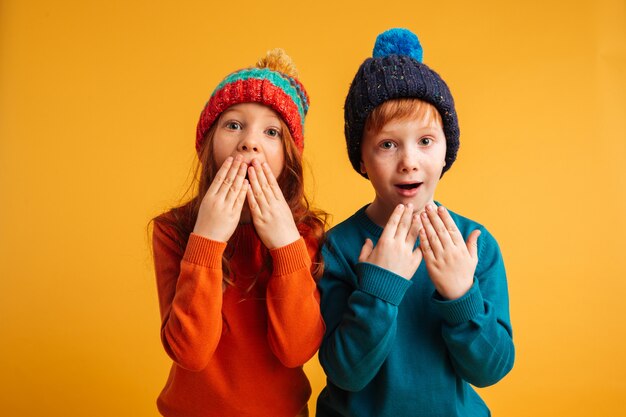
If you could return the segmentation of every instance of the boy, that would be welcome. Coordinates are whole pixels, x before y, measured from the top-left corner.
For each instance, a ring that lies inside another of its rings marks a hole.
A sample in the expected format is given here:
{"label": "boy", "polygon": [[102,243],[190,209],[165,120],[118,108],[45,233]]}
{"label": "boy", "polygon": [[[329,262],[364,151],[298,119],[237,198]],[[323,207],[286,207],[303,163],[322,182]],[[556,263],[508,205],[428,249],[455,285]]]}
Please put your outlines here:
{"label": "boy", "polygon": [[453,99],[446,84],[435,72],[421,62],[422,50],[417,37],[407,29],[391,29],[377,38],[373,57],[363,61],[352,83],[345,104],[345,133],[350,161],[357,172],[369,179],[376,193],[374,201],[331,230],[324,248],[325,273],[320,283],[322,313],[327,327],[319,354],[320,361],[327,375],[327,385],[318,398],[317,416],[394,416],[489,416],[489,409],[469,384],[480,387],[494,384],[506,375],[513,366],[514,356],[505,271],[498,244],[483,226],[449,211],[433,201],[436,184],[455,159],[459,144],[459,130]]}

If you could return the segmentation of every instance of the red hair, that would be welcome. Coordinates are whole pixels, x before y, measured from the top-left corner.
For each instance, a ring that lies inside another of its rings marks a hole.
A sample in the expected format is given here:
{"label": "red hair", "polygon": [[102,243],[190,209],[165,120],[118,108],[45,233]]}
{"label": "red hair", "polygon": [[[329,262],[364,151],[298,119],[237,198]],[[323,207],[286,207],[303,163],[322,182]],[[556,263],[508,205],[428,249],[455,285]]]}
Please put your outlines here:
{"label": "red hair", "polygon": [[[320,247],[324,238],[328,214],[322,211],[312,208],[304,192],[302,157],[287,127],[281,117],[280,121],[283,134],[283,145],[285,160],[283,169],[277,181],[292,212],[296,226],[302,235],[309,241]],[[179,247],[183,253],[190,235],[194,228],[202,200],[213,180],[218,169],[212,153],[214,135],[219,122],[215,122],[207,132],[198,153],[199,159],[196,167],[194,180],[197,184],[197,193],[186,203],[170,210],[171,216],[159,216],[153,221],[165,223],[174,229]],[[230,276],[230,259],[233,254],[232,245],[230,241],[222,259],[225,285],[233,285]],[[317,251],[313,261],[312,274],[315,279],[319,278],[323,271],[323,260],[321,256],[321,251]],[[264,269],[271,269],[271,257],[266,247],[264,255],[265,262]]]}
{"label": "red hair", "polygon": [[379,133],[386,124],[393,120],[405,120],[409,119],[418,120],[422,120],[431,125],[437,125],[443,128],[443,124],[441,116],[435,107],[431,104],[425,101],[415,98],[402,98],[389,100],[384,102],[375,108],[368,116],[365,123],[365,130],[374,133]]}

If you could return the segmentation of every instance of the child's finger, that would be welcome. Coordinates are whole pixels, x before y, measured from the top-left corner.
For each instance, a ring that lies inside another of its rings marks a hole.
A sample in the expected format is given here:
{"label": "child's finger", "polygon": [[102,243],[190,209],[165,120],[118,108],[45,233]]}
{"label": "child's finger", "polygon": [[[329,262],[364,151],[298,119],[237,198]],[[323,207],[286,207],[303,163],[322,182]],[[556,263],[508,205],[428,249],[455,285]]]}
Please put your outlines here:
{"label": "child's finger", "polygon": [[247,180],[244,180],[244,182],[241,187],[237,194],[236,198],[233,205],[233,210],[234,210],[240,213],[242,209],[244,202],[245,202],[247,193],[249,188],[249,184]]}
{"label": "child's finger", "polygon": [[267,180],[274,197],[278,200],[284,199],[284,196],[275,176],[274,175],[268,163],[264,162],[262,165],[263,171]]}
{"label": "child's finger", "polygon": [[257,171],[253,165],[248,168],[248,175],[250,184],[250,188],[254,198],[254,200],[259,206],[266,207],[267,205],[267,201],[261,185],[259,182],[259,179],[257,175]]}
{"label": "child's finger", "polygon": [[259,161],[255,160],[254,159],[253,164],[260,188],[264,195],[266,201],[270,201],[276,198],[275,197],[272,188],[269,184],[262,165]]}
{"label": "child's finger", "polygon": [[233,161],[230,168],[227,172],[222,184],[217,192],[217,194],[223,195],[225,199],[232,186],[235,180],[236,176],[243,161],[242,157],[238,155]]}
{"label": "child's finger", "polygon": [[417,269],[422,260],[424,256],[422,251],[420,247],[418,245],[413,251],[412,255],[414,262],[415,268]]}
{"label": "child's finger", "polygon": [[251,214],[253,216],[257,216],[261,214],[260,208],[258,203],[254,192],[252,187],[250,183],[246,191],[246,195]]}
{"label": "child's finger", "polygon": [[230,204],[234,204],[238,197],[245,180],[245,176],[247,171],[247,165],[242,162],[239,166],[237,173],[233,182],[225,199],[226,202]]}
{"label": "child's finger", "polygon": [[395,236],[397,228],[403,213],[404,213],[405,207],[403,204],[398,204],[395,208],[388,220],[384,228],[380,238],[391,239]]}
{"label": "child's finger", "polygon": [[469,251],[470,255],[473,259],[477,260],[478,256],[477,254],[478,250],[477,244],[478,238],[481,234],[481,231],[477,229],[477,230],[472,231],[466,243],[468,251]]}
{"label": "child's finger", "polygon": [[226,177],[226,176],[232,165],[233,161],[233,157],[228,157],[217,172],[207,192],[213,195],[217,193]]}
{"label": "child's finger", "polygon": [[428,213],[428,218],[441,244],[442,248],[446,248],[454,245],[451,237],[449,232],[446,227],[439,215],[438,208],[434,205],[428,205],[426,209],[427,215]]}
{"label": "child's finger", "polygon": [[373,243],[370,238],[366,238],[366,240],[362,248],[358,259],[360,263],[361,262],[366,262],[370,255],[373,250]]}
{"label": "child's finger", "polygon": [[422,227],[419,232],[420,243],[419,246],[424,257],[428,259],[432,259],[434,258],[434,254],[424,227]]}
{"label": "child's finger", "polygon": [[431,222],[430,221],[429,216],[426,212],[422,212],[422,219],[423,228],[427,236],[429,245],[433,253],[437,257],[439,257],[443,251],[443,248],[440,241],[438,236]]}
{"label": "child's finger", "polygon": [[408,233],[412,222],[413,207],[411,203],[407,204],[398,224],[395,235],[395,238],[405,242]]}
{"label": "child's finger", "polygon": [[465,244],[464,240],[462,235],[458,229],[454,221],[445,207],[441,206],[438,209],[439,215],[445,226],[451,238],[453,243],[457,246]]}
{"label": "child's finger", "polygon": [[406,242],[412,246],[415,245],[421,226],[418,213],[413,213],[412,215],[410,228],[407,234],[406,238]]}

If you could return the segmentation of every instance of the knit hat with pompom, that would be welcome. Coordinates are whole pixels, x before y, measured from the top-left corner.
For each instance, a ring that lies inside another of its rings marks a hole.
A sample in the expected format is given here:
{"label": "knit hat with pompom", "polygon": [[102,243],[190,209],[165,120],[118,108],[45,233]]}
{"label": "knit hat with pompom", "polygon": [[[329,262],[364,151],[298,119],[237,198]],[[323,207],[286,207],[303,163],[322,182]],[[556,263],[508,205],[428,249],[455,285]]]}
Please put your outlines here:
{"label": "knit hat with pompom", "polygon": [[243,103],[258,103],[268,106],[278,113],[286,124],[299,151],[302,152],[304,144],[304,137],[303,133],[305,117],[309,107],[309,98],[303,86],[297,78],[298,74],[294,64],[289,56],[281,49],[273,49],[257,62],[255,67],[238,70],[230,74],[216,87],[201,113],[196,132],[196,150],[199,154],[207,132],[223,111],[236,104]]}
{"label": "knit hat with pompom", "polygon": [[453,98],[446,84],[437,73],[422,63],[423,50],[417,36],[407,29],[391,29],[378,35],[373,52],[373,57],[365,60],[360,66],[350,87],[344,106],[345,134],[349,158],[355,170],[360,173],[361,143],[367,118],[374,108],[388,100],[402,98],[417,98],[432,104],[438,111],[442,118],[447,147],[444,167],[442,174],[447,171],[455,160],[459,146],[459,127]]}

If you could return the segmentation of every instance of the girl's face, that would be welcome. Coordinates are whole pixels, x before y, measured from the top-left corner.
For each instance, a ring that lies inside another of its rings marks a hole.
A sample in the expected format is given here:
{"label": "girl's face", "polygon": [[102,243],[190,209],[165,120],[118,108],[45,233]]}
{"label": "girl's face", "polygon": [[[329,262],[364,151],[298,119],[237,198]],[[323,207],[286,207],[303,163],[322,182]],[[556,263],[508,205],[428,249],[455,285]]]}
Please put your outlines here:
{"label": "girl's face", "polygon": [[284,133],[279,115],[269,107],[256,103],[241,103],[230,107],[222,113],[216,123],[216,128],[213,140],[213,156],[217,168],[221,167],[227,157],[239,155],[243,156],[243,161],[249,164],[255,159],[262,163],[267,162],[275,177],[278,178],[283,169],[285,162],[285,154],[283,142]]}

